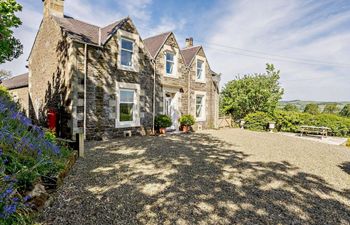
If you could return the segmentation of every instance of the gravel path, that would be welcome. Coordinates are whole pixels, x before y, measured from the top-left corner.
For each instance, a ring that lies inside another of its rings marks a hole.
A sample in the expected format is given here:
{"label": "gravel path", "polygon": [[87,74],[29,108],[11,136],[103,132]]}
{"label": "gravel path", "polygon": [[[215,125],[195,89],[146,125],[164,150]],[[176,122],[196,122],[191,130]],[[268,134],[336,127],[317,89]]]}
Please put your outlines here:
{"label": "gravel path", "polygon": [[217,131],[206,131],[189,135],[181,135],[161,137],[135,137],[106,142],[89,143],[90,148],[85,159],[79,159],[64,184],[59,190],[51,207],[47,208],[38,220],[43,224],[96,224],[100,225],[123,224],[350,224],[350,149],[274,134],[253,132],[236,129],[225,129]]}

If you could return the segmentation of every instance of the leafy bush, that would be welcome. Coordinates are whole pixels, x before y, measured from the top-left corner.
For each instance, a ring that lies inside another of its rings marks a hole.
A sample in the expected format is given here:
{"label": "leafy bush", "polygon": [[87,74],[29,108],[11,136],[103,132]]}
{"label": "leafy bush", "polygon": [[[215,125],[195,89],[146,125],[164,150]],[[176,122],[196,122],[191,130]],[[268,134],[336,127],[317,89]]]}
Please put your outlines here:
{"label": "leafy bush", "polygon": [[305,106],[304,113],[307,113],[315,115],[319,113],[319,106],[317,104],[311,103],[309,104],[308,104]]}
{"label": "leafy bush", "polygon": [[342,117],[332,114],[324,114],[312,115],[307,113],[295,112],[290,112],[279,110],[277,110],[272,117],[268,114],[259,112],[259,113],[250,114],[245,118],[246,122],[245,127],[249,129],[256,130],[265,130],[265,129],[270,121],[276,121],[276,128],[278,131],[289,132],[298,132],[301,125],[318,126],[323,126],[331,128],[332,135],[339,136],[350,136],[350,119]]}
{"label": "leafy bush", "polygon": [[155,127],[159,129],[159,128],[163,128],[170,127],[172,125],[172,121],[171,118],[167,115],[157,115],[155,118]]}
{"label": "leafy bush", "polygon": [[339,115],[342,116],[346,117],[350,117],[350,104],[347,104],[347,106],[346,104],[340,112]]}
{"label": "leafy bush", "polygon": [[346,143],[346,146],[349,147],[350,147],[350,139],[349,137]]}
{"label": "leafy bush", "polygon": [[179,121],[182,126],[190,126],[194,125],[195,121],[194,117],[191,115],[184,115],[180,117]]}
{"label": "leafy bush", "polygon": [[273,117],[266,113],[262,112],[258,112],[249,114],[244,118],[245,122],[245,123],[244,127],[251,130],[259,131],[263,131],[267,129],[270,122],[273,121]]}
{"label": "leafy bush", "polygon": [[297,106],[293,104],[286,104],[283,109],[284,111],[299,112],[299,110]]}
{"label": "leafy bush", "polygon": [[48,134],[38,127],[32,124],[31,120],[18,111],[18,107],[11,99],[5,89],[0,89],[0,185],[0,224],[27,224],[25,214],[27,208],[25,204],[31,196],[26,196],[26,192],[31,189],[34,183],[38,181],[44,176],[49,177],[57,175],[59,171],[63,169],[65,165],[66,159],[70,154],[70,150],[67,148],[59,147],[56,142],[55,138],[52,134]]}
{"label": "leafy bush", "polygon": [[329,103],[331,104],[326,104],[323,110],[323,113],[328,114],[336,114],[339,110],[338,105],[335,103]]}

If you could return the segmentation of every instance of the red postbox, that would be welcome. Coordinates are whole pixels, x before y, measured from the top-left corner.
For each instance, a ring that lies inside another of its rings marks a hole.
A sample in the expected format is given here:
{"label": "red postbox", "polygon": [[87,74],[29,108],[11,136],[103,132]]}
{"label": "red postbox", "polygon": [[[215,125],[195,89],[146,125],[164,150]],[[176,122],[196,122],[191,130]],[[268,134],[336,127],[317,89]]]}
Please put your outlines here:
{"label": "red postbox", "polygon": [[53,109],[49,109],[47,115],[48,122],[48,126],[51,131],[56,132],[56,128],[57,114],[55,110]]}

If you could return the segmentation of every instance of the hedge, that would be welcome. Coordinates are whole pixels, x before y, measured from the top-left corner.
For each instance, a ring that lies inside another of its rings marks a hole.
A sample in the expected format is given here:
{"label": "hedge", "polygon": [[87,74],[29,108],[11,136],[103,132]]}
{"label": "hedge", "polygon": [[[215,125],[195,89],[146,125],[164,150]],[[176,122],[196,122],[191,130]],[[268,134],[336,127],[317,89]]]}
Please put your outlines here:
{"label": "hedge", "polygon": [[318,126],[323,126],[328,127],[332,130],[331,135],[338,136],[350,136],[350,118],[341,117],[333,114],[324,114],[312,115],[308,113],[294,112],[283,111],[277,110],[279,111],[275,111],[273,115],[262,112],[248,114],[245,118],[246,123],[245,126],[248,129],[254,130],[261,131],[267,130],[269,122],[274,121],[276,124],[276,130],[286,132],[298,132],[301,125]]}

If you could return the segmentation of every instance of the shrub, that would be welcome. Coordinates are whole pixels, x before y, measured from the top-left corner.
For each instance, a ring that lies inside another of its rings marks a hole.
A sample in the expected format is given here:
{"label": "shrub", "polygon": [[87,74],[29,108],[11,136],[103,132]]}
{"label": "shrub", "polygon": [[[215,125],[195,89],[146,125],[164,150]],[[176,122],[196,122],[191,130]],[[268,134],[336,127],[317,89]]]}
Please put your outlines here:
{"label": "shrub", "polygon": [[155,127],[159,129],[159,128],[163,128],[170,127],[172,125],[172,121],[171,118],[167,115],[157,115],[155,118]]}
{"label": "shrub", "polygon": [[194,117],[191,115],[184,115],[180,117],[179,120],[180,124],[183,126],[190,126],[194,125],[195,121]]}
{"label": "shrub", "polygon": [[350,138],[348,138],[346,144],[347,147],[350,147]]}
{"label": "shrub", "polygon": [[245,124],[244,127],[251,130],[259,131],[263,131],[267,129],[269,122],[273,121],[273,117],[266,113],[262,112],[255,112],[257,113],[252,113],[247,115],[244,119],[245,120]]}
{"label": "shrub", "polygon": [[286,104],[283,109],[284,111],[299,112],[299,110],[297,106],[293,104]]}
{"label": "shrub", "polygon": [[339,113],[340,116],[346,117],[350,117],[350,104],[346,104],[348,105],[345,105],[341,111]]}
{"label": "shrub", "polygon": [[307,113],[315,115],[319,113],[319,108],[317,104],[311,103],[309,104],[308,104],[305,106],[304,113]]}
{"label": "shrub", "polygon": [[31,189],[34,183],[40,180],[41,177],[45,176],[49,177],[57,175],[59,171],[63,169],[65,165],[66,159],[70,154],[70,149],[59,147],[56,142],[55,137],[51,134],[47,134],[40,128],[32,124],[31,120],[18,111],[18,107],[12,100],[5,89],[1,89],[0,92],[0,224],[27,224],[25,215],[28,208],[25,204],[29,197],[25,195],[27,191]]}

